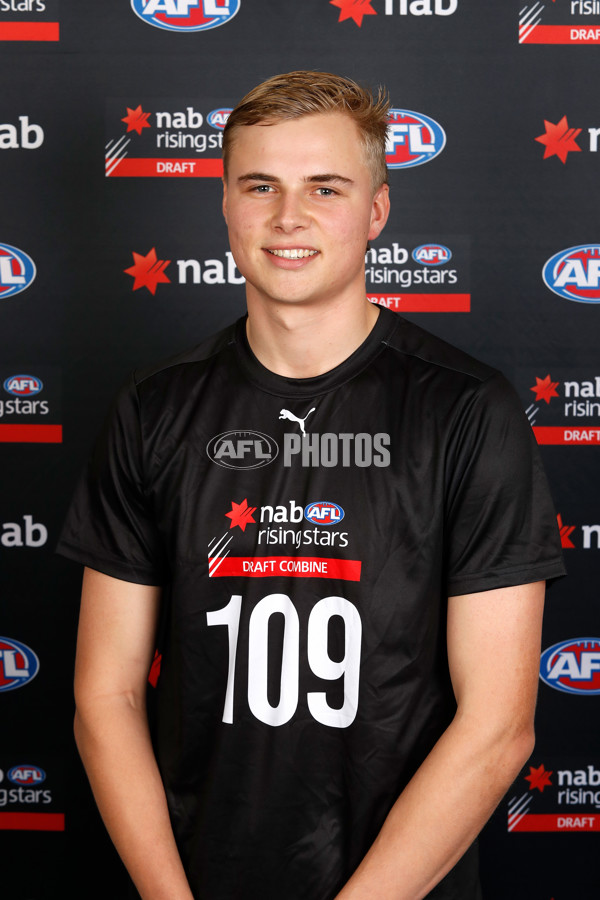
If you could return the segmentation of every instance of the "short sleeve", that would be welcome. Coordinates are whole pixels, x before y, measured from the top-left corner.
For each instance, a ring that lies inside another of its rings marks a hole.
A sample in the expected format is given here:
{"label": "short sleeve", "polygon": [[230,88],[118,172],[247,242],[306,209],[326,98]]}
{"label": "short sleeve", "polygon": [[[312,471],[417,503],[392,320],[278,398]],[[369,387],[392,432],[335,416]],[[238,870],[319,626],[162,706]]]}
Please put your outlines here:
{"label": "short sleeve", "polygon": [[513,388],[503,376],[497,373],[481,384],[460,410],[451,438],[446,459],[446,576],[448,596],[559,578],[565,573],[556,517],[534,434]]}
{"label": "short sleeve", "polygon": [[113,577],[137,583],[155,585],[164,584],[166,573],[165,555],[145,490],[142,432],[137,391],[133,379],[121,390],[97,441],[91,458],[78,485],[57,546],[58,553]]}

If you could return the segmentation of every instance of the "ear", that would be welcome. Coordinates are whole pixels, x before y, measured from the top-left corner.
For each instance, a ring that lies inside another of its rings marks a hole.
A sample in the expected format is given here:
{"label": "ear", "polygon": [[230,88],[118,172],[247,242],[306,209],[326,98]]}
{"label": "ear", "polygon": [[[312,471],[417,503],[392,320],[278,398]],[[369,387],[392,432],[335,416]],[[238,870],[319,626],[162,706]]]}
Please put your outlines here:
{"label": "ear", "polygon": [[223,215],[227,224],[227,182],[223,176],[222,182],[223,186],[223,190],[222,209]]}
{"label": "ear", "polygon": [[373,196],[370,224],[368,235],[368,240],[372,240],[379,236],[387,221],[390,209],[389,188],[388,184],[382,184]]}

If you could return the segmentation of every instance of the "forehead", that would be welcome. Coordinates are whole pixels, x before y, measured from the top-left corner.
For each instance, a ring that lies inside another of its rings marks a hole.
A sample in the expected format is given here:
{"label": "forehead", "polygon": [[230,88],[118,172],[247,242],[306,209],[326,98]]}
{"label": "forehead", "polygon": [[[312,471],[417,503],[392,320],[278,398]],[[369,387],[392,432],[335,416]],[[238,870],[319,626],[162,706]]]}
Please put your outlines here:
{"label": "forehead", "polygon": [[331,172],[346,174],[344,170],[351,171],[356,178],[363,170],[368,178],[368,165],[360,132],[352,119],[344,113],[333,112],[309,115],[294,119],[279,120],[273,123],[237,127],[234,133],[228,163],[229,175],[237,178],[248,169],[276,175],[288,172],[303,175]]}

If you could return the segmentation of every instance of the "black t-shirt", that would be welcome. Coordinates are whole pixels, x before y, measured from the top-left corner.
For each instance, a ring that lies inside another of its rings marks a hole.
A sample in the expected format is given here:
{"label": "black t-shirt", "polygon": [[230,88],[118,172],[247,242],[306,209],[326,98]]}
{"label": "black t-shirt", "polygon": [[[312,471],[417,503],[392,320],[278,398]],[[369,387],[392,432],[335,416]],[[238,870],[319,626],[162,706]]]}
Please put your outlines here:
{"label": "black t-shirt", "polygon": [[[556,577],[563,573],[556,523],[532,432],[511,387],[502,375],[383,308],[369,337],[345,362],[321,376],[299,380],[277,376],[260,365],[248,346],[243,319],[193,350],[134,377],[120,395],[77,492],[58,550],[63,554],[119,579],[164,586],[159,646],[163,667],[152,699],[154,740],[178,846],[197,900],[331,900],[360,863],[398,795],[452,719],[455,709],[445,644],[447,597]],[[429,896],[441,900],[475,900],[479,895],[474,854],[469,853]]]}

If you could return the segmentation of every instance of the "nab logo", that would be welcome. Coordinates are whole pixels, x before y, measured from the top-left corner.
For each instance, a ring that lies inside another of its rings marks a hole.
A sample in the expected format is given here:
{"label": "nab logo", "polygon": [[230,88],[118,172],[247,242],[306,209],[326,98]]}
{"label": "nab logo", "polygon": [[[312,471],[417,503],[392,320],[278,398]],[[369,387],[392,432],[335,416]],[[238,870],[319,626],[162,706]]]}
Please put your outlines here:
{"label": "nab logo", "polygon": [[451,260],[452,254],[450,250],[443,245],[433,244],[425,244],[414,249],[412,253],[412,258],[418,263],[428,266],[435,266],[447,263]]}
{"label": "nab logo", "polygon": [[595,695],[600,694],[600,639],[596,638],[570,639],[556,644],[544,651],[541,658],[540,677],[549,686],[566,693],[584,695]]}
{"label": "nab logo", "polygon": [[207,116],[207,121],[210,126],[221,131],[223,130],[232,111],[232,108],[224,108],[211,111]]}
{"label": "nab logo", "polygon": [[313,524],[327,526],[339,523],[343,519],[345,514],[343,509],[337,504],[325,501],[319,501],[308,504],[305,508],[304,513],[304,517]]}
{"label": "nab logo", "polygon": [[25,685],[34,679],[39,670],[39,661],[36,654],[27,646],[13,639],[0,637],[0,692],[16,689]]}
{"label": "nab logo", "polygon": [[589,303],[600,303],[600,244],[591,244],[571,247],[556,254],[545,263],[543,270],[543,279],[547,287],[562,298],[578,302]]}
{"label": "nab logo", "polygon": [[442,127],[432,119],[422,114],[408,110],[390,109],[386,143],[386,161],[388,168],[405,168],[420,165],[430,161],[441,153],[446,143],[446,136]]}
{"label": "nab logo", "polygon": [[241,0],[131,0],[131,6],[136,15],[149,24],[165,30],[179,32],[193,32],[211,29],[227,23],[239,10]]}
{"label": "nab logo", "polygon": [[40,393],[43,389],[43,383],[39,378],[29,375],[16,375],[10,377],[5,380],[3,386],[5,391],[15,396],[32,396]]}
{"label": "nab logo", "polygon": [[7,244],[0,244],[0,300],[9,298],[27,289],[35,279],[36,269],[32,259],[24,252]]}
{"label": "nab logo", "polygon": [[11,768],[7,773],[7,777],[12,783],[20,785],[36,785],[42,783],[46,778],[46,773],[39,767],[31,765],[21,765]]}
{"label": "nab logo", "polygon": [[220,434],[209,441],[206,450],[210,460],[223,467],[233,469],[256,469],[270,464],[277,457],[279,450],[277,443],[266,434],[253,431],[234,430]]}

